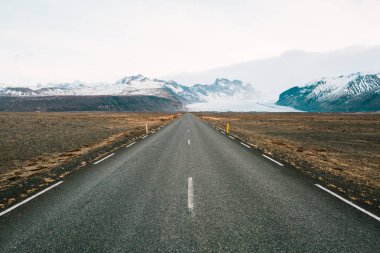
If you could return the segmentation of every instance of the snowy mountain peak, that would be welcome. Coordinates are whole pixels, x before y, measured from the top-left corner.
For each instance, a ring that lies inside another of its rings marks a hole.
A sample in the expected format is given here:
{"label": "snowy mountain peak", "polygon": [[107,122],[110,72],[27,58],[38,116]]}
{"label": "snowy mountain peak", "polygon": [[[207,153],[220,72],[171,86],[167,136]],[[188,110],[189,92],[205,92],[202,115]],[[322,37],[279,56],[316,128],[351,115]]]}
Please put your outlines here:
{"label": "snowy mountain peak", "polygon": [[214,83],[215,84],[226,85],[230,83],[231,82],[227,79],[223,78],[217,78]]}
{"label": "snowy mountain peak", "polygon": [[355,95],[366,92],[369,92],[380,87],[380,73],[372,74],[365,74],[358,72],[346,76],[342,75],[338,77],[326,77],[319,80],[310,82],[305,85],[305,88],[312,89],[312,92],[307,96],[310,98],[314,98],[318,100],[334,99],[344,95],[345,96],[350,96]]}
{"label": "snowy mountain peak", "polygon": [[[289,105],[302,110],[316,110],[329,111],[338,108],[335,110],[351,111],[370,110],[380,110],[380,73],[362,73],[358,72],[348,75],[343,75],[336,77],[327,77],[307,83],[302,87],[294,87],[280,94],[278,104],[283,105]],[[356,108],[355,110],[351,108]]]}
{"label": "snowy mountain peak", "polygon": [[136,88],[155,89],[159,89],[163,87],[165,83],[166,82],[161,80],[155,79],[150,79],[140,74],[133,76],[125,77],[121,79],[116,82],[117,85],[124,84],[128,88],[132,88],[130,87]]}
{"label": "snowy mountain peak", "polygon": [[47,96],[76,95],[84,96],[91,95],[145,95],[163,97],[179,101],[185,104],[189,104],[197,102],[206,102],[219,99],[236,98],[241,99],[248,98],[254,94],[253,87],[249,84],[245,84],[238,80],[231,81],[224,78],[217,78],[213,84],[198,84],[191,86],[185,86],[173,81],[167,81],[155,79],[150,79],[142,75],[126,76],[114,83],[107,83],[87,84],[77,81],[71,83],[67,83],[40,85],[35,89],[26,88],[20,87],[21,88],[8,87],[0,90],[0,96]]}
{"label": "snowy mountain peak", "polygon": [[140,74],[136,75],[130,76],[125,76],[125,77],[121,79],[116,82],[118,84],[127,84],[133,81],[140,81],[142,82],[148,80],[148,78]]}
{"label": "snowy mountain peak", "polygon": [[219,78],[221,79],[216,79],[214,83],[210,85],[197,84],[192,87],[192,89],[199,93],[202,101],[208,101],[228,98],[233,99],[249,99],[254,97],[256,93],[251,84],[243,84],[241,81],[237,80],[230,81],[230,80],[223,78]]}
{"label": "snowy mountain peak", "polygon": [[226,78],[217,78],[214,83],[241,83],[241,81],[239,80],[230,80]]}
{"label": "snowy mountain peak", "polygon": [[243,84],[244,83],[239,80],[231,80],[224,78],[217,78],[214,83],[214,85],[225,86],[238,86]]}

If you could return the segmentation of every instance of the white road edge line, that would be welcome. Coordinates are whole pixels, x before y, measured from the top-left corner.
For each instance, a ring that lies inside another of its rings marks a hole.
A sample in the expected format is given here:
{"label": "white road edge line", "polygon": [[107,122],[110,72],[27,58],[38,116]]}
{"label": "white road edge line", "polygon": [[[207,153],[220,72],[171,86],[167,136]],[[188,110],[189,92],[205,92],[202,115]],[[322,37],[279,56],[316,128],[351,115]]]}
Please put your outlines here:
{"label": "white road edge line", "polygon": [[131,146],[135,144],[137,142],[134,142],[130,143],[130,144],[126,146],[126,148]]}
{"label": "white road edge line", "polygon": [[149,136],[147,135],[146,135],[141,138],[144,139]]}
{"label": "white road edge line", "polygon": [[193,181],[192,177],[189,177],[188,180],[188,200],[187,202],[189,210],[194,214],[194,192]]}
{"label": "white road edge line", "polygon": [[96,165],[97,164],[101,162],[114,155],[116,153],[113,153],[105,157],[100,160],[93,163],[94,164]]}
{"label": "white road edge line", "polygon": [[223,131],[221,131],[222,134],[227,134]]}
{"label": "white road edge line", "polygon": [[314,185],[325,191],[338,198],[348,204],[352,206],[366,214],[370,216],[378,221],[380,221],[380,217],[377,216],[358,206],[351,202],[347,200],[335,193],[318,184],[316,184]]}
{"label": "white road edge line", "polygon": [[64,182],[62,181],[60,181],[51,186],[32,196],[15,205],[0,213],[0,217],[1,216],[9,212],[26,203],[42,194],[57,186],[62,183]]}
{"label": "white road edge line", "polygon": [[264,154],[261,155],[268,159],[277,164],[281,166],[285,166],[283,164],[269,157]]}
{"label": "white road edge line", "polygon": [[234,137],[230,136],[229,137],[229,138],[234,139],[236,139]]}
{"label": "white road edge line", "polygon": [[240,142],[242,145],[248,148],[252,148],[250,146],[242,142]]}

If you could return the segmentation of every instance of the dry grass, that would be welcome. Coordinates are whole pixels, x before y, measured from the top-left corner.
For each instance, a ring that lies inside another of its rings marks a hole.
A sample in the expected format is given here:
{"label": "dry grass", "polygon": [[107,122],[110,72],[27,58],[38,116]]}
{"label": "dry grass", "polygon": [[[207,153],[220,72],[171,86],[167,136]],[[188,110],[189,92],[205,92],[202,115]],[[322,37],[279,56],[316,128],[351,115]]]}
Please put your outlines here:
{"label": "dry grass", "polygon": [[[145,124],[148,124],[149,128],[155,128],[170,121],[174,115],[168,114],[146,113],[0,113],[0,191],[19,184],[28,178],[39,174],[43,172],[45,173],[70,161],[100,148],[108,146],[122,138],[131,139],[145,132]],[[44,183],[50,183],[55,180],[50,178],[45,178]],[[86,166],[85,161],[80,166]]]}
{"label": "dry grass", "polygon": [[344,193],[354,200],[359,196],[372,205],[378,205],[380,186],[380,114],[326,114],[280,113],[263,114],[257,113],[232,113],[212,114],[206,113],[197,115],[220,127],[224,127],[228,121],[231,125],[231,133],[243,139],[253,146],[261,149],[265,152],[293,165],[306,173],[310,173],[339,191]]}

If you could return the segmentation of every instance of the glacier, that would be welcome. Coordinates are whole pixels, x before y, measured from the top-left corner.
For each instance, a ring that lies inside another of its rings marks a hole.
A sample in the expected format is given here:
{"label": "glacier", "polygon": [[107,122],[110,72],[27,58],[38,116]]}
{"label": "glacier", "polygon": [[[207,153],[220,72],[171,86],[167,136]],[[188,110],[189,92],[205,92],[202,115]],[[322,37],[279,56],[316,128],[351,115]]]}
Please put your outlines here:
{"label": "glacier", "polygon": [[209,111],[224,112],[228,111],[233,112],[303,112],[300,110],[298,110],[291,107],[276,105],[274,101],[261,101],[249,99],[247,100],[238,100],[234,99],[230,100],[228,99],[226,100],[214,100],[207,102],[195,103],[187,105],[186,107],[188,111]]}

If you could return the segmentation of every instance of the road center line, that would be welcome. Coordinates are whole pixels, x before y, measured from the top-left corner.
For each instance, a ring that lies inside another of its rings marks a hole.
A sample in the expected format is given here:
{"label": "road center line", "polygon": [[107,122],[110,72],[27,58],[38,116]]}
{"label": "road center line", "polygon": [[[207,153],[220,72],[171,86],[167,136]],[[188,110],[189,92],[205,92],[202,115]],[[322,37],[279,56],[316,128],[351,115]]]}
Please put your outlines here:
{"label": "road center line", "polygon": [[96,164],[97,164],[101,162],[114,155],[116,153],[113,153],[109,155],[96,162],[93,163]]}
{"label": "road center line", "polygon": [[135,144],[137,142],[133,142],[128,145],[125,147],[129,147]]}
{"label": "road center line", "polygon": [[194,192],[193,181],[192,177],[189,177],[188,180],[188,200],[187,202],[189,210],[192,212],[193,215],[194,211]]}
{"label": "road center line", "polygon": [[269,157],[264,154],[261,155],[268,159],[277,164],[281,166],[285,166],[284,165],[277,161]]}
{"label": "road center line", "polygon": [[248,148],[252,148],[246,144],[242,142],[240,142],[242,145]]}
{"label": "road center line", "polygon": [[318,184],[316,184],[314,185],[325,191],[338,198],[339,199],[352,206],[366,214],[370,216],[378,221],[380,221],[380,217],[377,216],[358,206],[351,202],[347,200],[335,193],[329,190]]}
{"label": "road center line", "polygon": [[229,138],[234,139],[236,139],[232,136],[229,136]]}
{"label": "road center line", "polygon": [[42,194],[57,186],[62,183],[64,182],[62,181],[60,181],[51,186],[32,196],[15,205],[0,213],[0,217],[1,216],[9,212],[26,203]]}
{"label": "road center line", "polygon": [[188,144],[189,146],[191,142],[189,138],[188,140]]}
{"label": "road center line", "polygon": [[189,130],[188,128],[188,132],[189,134]]}

